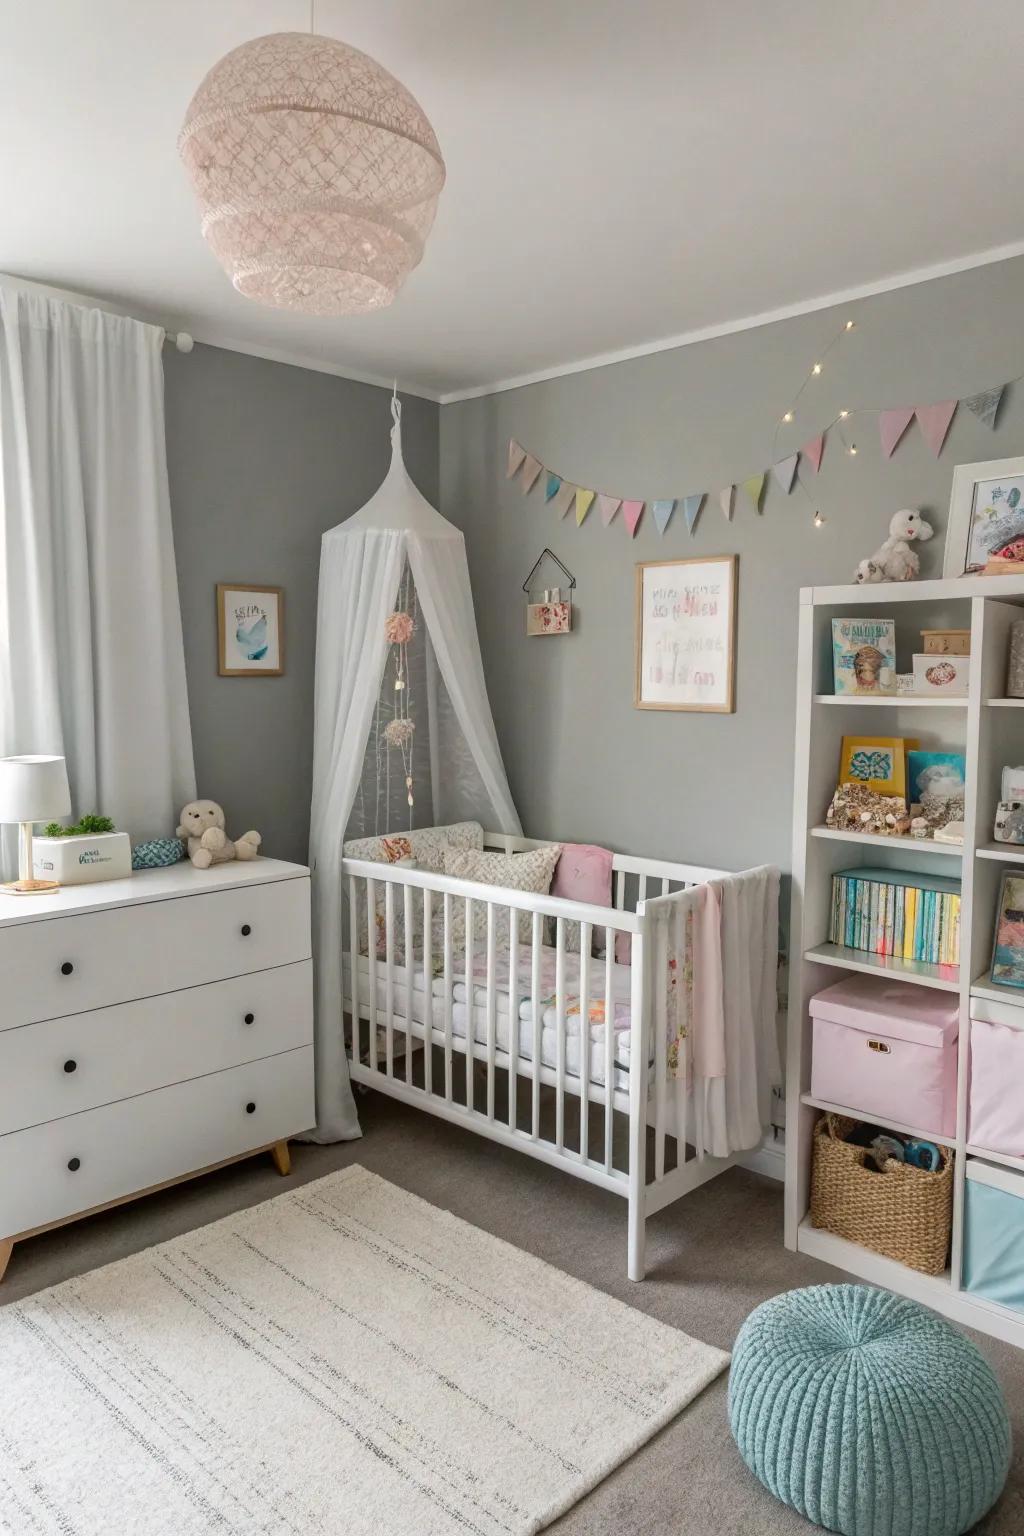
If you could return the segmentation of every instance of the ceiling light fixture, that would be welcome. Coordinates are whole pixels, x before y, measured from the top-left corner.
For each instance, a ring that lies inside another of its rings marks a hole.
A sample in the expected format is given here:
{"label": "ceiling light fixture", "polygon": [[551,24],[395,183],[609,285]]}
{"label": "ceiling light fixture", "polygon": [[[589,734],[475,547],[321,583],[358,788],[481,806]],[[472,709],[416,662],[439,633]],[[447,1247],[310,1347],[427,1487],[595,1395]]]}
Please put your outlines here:
{"label": "ceiling light fixture", "polygon": [[247,42],[218,61],[201,83],[187,111],[177,145],[202,210],[202,234],[239,292],[260,303],[317,315],[342,315],[372,311],[389,305],[423,254],[445,178],[445,166],[434,131],[418,103],[404,86],[373,59],[345,43],[312,33],[276,33]]}

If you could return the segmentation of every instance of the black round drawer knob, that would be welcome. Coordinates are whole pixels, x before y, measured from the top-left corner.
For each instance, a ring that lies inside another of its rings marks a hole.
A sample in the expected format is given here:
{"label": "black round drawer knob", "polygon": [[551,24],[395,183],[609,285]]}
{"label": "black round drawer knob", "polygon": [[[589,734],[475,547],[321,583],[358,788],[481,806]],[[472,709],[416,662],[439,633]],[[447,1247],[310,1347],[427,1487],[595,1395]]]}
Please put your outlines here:
{"label": "black round drawer knob", "polygon": [[74,1172],[78,1171],[81,1165],[80,1159],[76,1156],[70,1159],[67,1164],[68,1171]]}
{"label": "black round drawer knob", "polygon": [[73,1059],[67,1059],[63,1065],[63,1069],[66,1074],[74,1073],[77,1069],[77,1061]]}
{"label": "black round drawer knob", "polygon": [[73,973],[74,967],[73,963],[69,961],[65,961],[60,965],[61,974],[65,976],[71,975]]}
{"label": "black round drawer knob", "polygon": [[253,1025],[256,1016],[251,1012],[247,1012],[244,1016],[244,1023],[247,1025]]}
{"label": "black round drawer knob", "polygon": [[243,924],[240,931],[242,936],[247,937],[251,934],[251,926],[248,924]]}
{"label": "black round drawer knob", "polygon": [[255,1102],[251,1101],[245,1105],[247,1115],[255,1112],[256,1106]]}

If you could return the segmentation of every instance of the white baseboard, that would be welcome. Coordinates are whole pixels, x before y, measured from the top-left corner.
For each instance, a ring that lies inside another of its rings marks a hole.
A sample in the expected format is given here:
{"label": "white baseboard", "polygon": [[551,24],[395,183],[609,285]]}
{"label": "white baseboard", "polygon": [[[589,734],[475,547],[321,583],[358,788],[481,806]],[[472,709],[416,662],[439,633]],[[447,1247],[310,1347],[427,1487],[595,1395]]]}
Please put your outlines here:
{"label": "white baseboard", "polygon": [[737,1160],[738,1165],[784,1183],[785,1173],[785,1147],[783,1139],[768,1135],[759,1147],[745,1154]]}

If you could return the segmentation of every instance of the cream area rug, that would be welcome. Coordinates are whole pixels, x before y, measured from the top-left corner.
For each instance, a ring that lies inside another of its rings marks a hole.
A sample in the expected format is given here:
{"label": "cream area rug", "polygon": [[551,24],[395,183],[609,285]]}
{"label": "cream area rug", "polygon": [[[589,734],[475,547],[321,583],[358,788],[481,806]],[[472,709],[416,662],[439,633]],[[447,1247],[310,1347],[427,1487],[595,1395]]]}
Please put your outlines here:
{"label": "cream area rug", "polygon": [[517,1536],[539,1531],[636,1450],[722,1371],[728,1358],[355,1166],[0,1310],[0,1530],[22,1536]]}

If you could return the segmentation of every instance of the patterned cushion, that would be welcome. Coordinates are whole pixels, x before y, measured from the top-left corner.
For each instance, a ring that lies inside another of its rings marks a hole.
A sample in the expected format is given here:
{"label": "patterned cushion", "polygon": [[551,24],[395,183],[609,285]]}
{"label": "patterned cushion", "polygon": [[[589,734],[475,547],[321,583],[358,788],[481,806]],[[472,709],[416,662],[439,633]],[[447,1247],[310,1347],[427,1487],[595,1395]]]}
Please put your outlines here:
{"label": "patterned cushion", "polygon": [[[561,845],[551,844],[525,852],[508,854],[488,851],[449,851],[445,854],[444,873],[457,878],[539,894],[548,894],[556,864],[561,853]],[[453,914],[453,943],[461,947],[465,944],[465,908],[463,902],[455,902]],[[473,915],[473,938],[487,940],[487,912],[485,904],[476,904]],[[509,939],[508,908],[497,910],[495,927],[497,943],[507,943]],[[532,913],[521,912],[518,921],[519,941],[529,942],[532,929]]]}
{"label": "patterned cushion", "polygon": [[[406,833],[381,835],[344,842],[342,852],[345,857],[410,867],[408,860],[414,860],[414,867],[439,874],[444,873],[444,854],[451,849],[483,849],[483,828],[479,822],[463,822],[441,827],[416,829]],[[386,952],[386,888],[380,883],[376,891],[375,905],[376,947],[378,956],[384,957]],[[396,963],[403,964],[405,953],[404,917],[404,893],[399,887],[393,897],[395,911],[394,956]],[[422,936],[422,895],[417,890],[414,894],[413,944],[417,944]],[[360,924],[360,953],[368,953],[367,923],[364,915]],[[437,934],[437,916],[432,927]],[[361,899],[360,910],[364,911],[365,901]]]}

